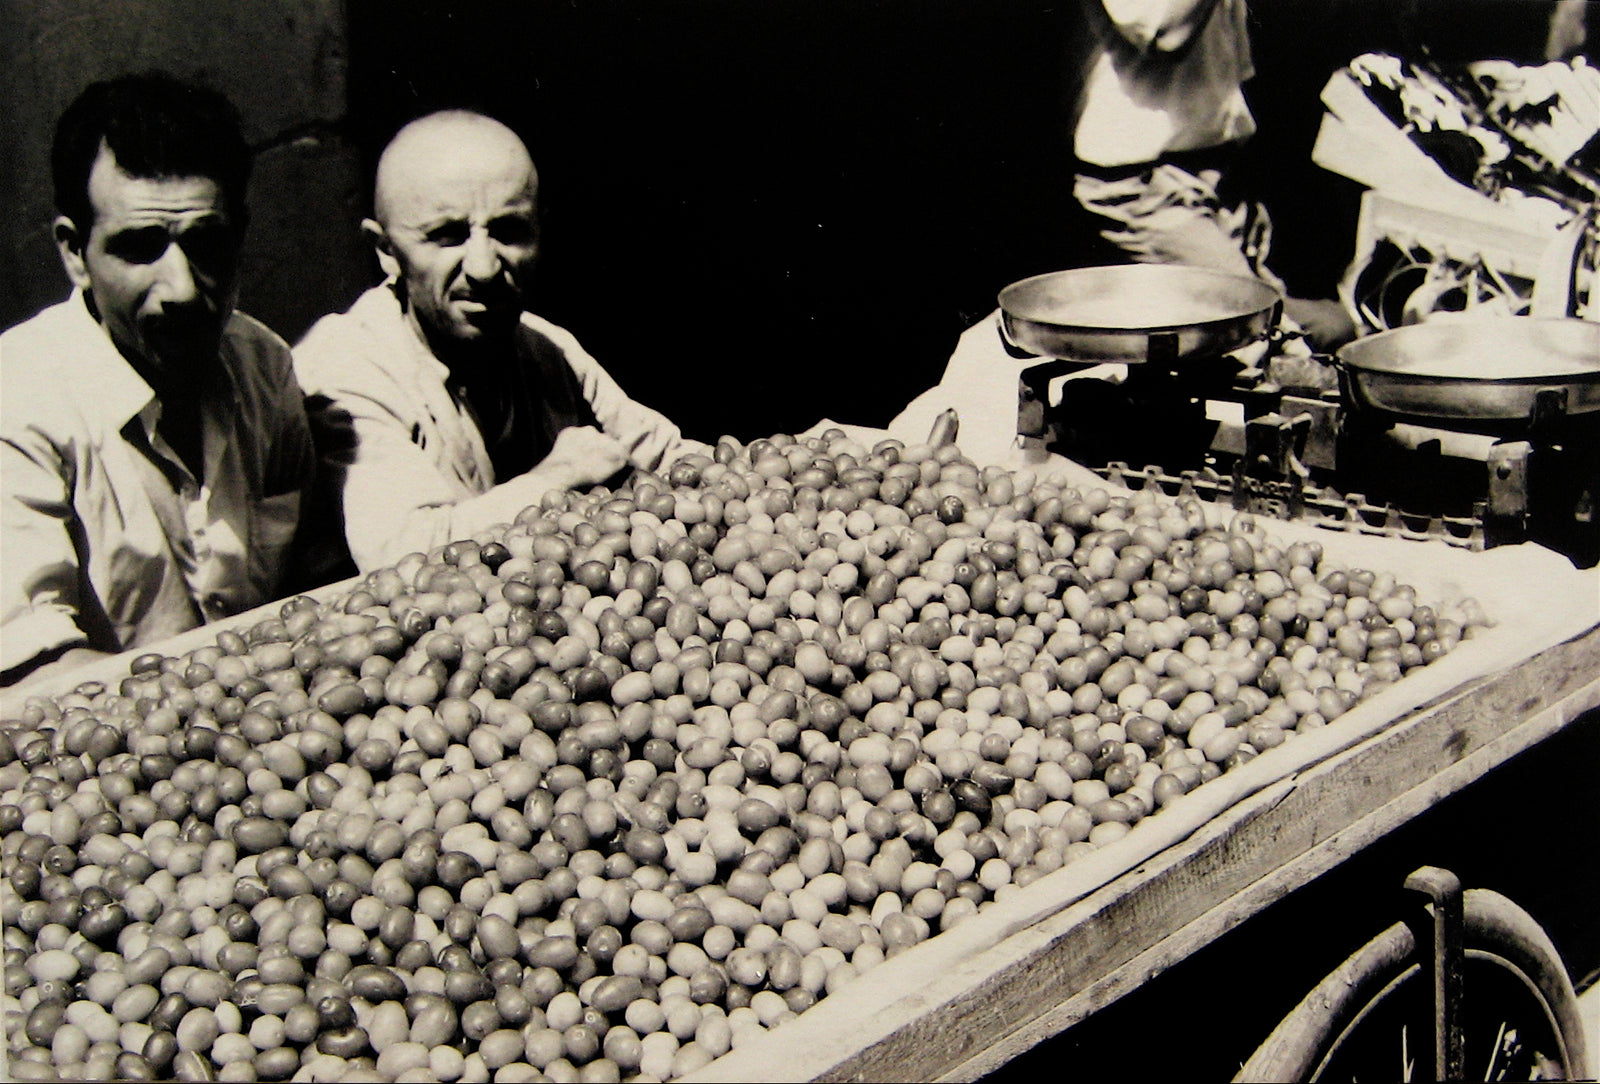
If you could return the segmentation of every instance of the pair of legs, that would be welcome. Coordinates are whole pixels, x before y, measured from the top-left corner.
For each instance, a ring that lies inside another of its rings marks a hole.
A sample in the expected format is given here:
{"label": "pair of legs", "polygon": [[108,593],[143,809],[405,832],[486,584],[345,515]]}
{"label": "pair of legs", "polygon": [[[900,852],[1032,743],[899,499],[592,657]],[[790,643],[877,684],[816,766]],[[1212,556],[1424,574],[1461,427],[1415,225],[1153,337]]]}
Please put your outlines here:
{"label": "pair of legs", "polygon": [[[1267,267],[1272,231],[1270,216],[1262,204],[1227,193],[1224,169],[1211,167],[1188,168],[1174,163],[1159,163],[1134,172],[1105,176],[1079,173],[1074,180],[1074,199],[1093,217],[1100,237],[1124,260],[1196,266],[1259,277],[1288,294],[1279,278]],[[1284,312],[1303,330],[1314,349],[1330,350],[1353,337],[1355,329],[1338,301],[1287,298]]]}

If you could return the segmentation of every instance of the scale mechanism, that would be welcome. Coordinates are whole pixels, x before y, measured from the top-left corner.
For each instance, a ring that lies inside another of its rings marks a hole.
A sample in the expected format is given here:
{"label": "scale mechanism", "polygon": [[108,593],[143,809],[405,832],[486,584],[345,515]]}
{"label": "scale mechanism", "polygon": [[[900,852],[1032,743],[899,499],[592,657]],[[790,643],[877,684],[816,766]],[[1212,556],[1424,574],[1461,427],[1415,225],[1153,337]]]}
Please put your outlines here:
{"label": "scale mechanism", "polygon": [[[1342,530],[1435,542],[1475,550],[1532,540],[1557,550],[1585,568],[1600,560],[1600,525],[1595,506],[1600,480],[1600,325],[1578,320],[1504,317],[1414,325],[1358,340],[1335,357],[1284,357],[1275,297],[1255,310],[1220,312],[1229,332],[1192,343],[1152,305],[1149,328],[1094,328],[1086,316],[1094,306],[1072,292],[1094,292],[1061,278],[1116,271],[1127,290],[1140,272],[1196,270],[1133,265],[1125,268],[1091,268],[1049,276],[1057,310],[1070,313],[1072,322],[1051,323],[1051,311],[1037,304],[1038,288],[1019,302],[1013,286],[1001,295],[1004,331],[1013,356],[1039,358],[1019,374],[1017,430],[1026,450],[1057,452],[1120,484],[1200,497],[1247,511]],[[1488,354],[1517,369],[1507,377],[1482,360]],[[1061,379],[1059,403],[1050,393]]]}

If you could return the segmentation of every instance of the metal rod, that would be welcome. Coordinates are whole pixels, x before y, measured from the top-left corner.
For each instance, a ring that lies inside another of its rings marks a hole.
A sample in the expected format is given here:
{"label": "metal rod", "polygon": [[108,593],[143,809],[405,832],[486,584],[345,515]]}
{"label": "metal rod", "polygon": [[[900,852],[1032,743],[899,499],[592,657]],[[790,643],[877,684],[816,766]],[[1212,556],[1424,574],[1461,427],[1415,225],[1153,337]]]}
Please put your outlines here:
{"label": "metal rod", "polygon": [[1424,865],[1406,878],[1405,889],[1426,895],[1431,902],[1433,959],[1432,966],[1434,1018],[1433,1079],[1437,1081],[1460,1080],[1464,1071],[1463,1039],[1459,1011],[1462,990],[1463,928],[1463,893],[1460,879],[1449,870]]}

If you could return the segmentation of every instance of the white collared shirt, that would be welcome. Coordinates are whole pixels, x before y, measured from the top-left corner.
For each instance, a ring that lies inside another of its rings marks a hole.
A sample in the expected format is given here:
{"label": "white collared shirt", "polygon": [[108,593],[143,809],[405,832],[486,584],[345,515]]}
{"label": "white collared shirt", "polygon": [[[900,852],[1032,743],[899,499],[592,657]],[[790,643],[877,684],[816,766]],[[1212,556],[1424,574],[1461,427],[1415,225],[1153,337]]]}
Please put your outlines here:
{"label": "white collared shirt", "polygon": [[[1101,34],[1087,61],[1074,140],[1076,157],[1095,166],[1114,167],[1156,162],[1168,154],[1209,149],[1248,139],[1256,128],[1241,87],[1253,74],[1244,0],[1079,0],[1090,8],[1090,23]],[[1163,47],[1171,39],[1183,42],[1176,49]]]}
{"label": "white collared shirt", "polygon": [[[497,479],[485,439],[448,367],[434,357],[405,314],[392,282],[371,287],[345,312],[323,316],[294,348],[295,367],[323,444],[321,478],[338,491],[325,497],[344,524],[345,541],[358,568],[366,571],[511,521],[543,494],[533,473]],[[631,399],[569,331],[525,311],[519,331],[518,356],[508,364],[507,387],[523,387],[526,411],[513,426],[512,441],[532,441],[535,431],[556,423],[538,417],[540,403],[548,403],[556,382],[571,380],[598,428],[624,445],[633,466],[654,470],[689,452],[711,453],[710,447],[689,439],[664,415]]]}
{"label": "white collared shirt", "polygon": [[198,480],[156,431],[162,405],[90,313],[81,292],[0,335],[0,670],[10,670],[49,650],[77,644],[111,652],[149,644],[208,621],[270,601],[277,592],[315,460],[301,397],[285,343],[263,325],[235,313],[222,341],[216,387],[201,400],[202,477]]}

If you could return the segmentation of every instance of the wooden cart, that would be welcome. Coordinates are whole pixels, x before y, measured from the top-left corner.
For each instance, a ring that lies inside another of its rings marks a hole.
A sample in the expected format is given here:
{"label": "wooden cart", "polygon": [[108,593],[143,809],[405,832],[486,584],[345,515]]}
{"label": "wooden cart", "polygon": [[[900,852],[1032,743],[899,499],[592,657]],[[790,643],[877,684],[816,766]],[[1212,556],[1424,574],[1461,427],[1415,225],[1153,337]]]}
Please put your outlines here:
{"label": "wooden cart", "polygon": [[[1558,734],[1580,727],[1600,728],[1600,631],[1600,624],[1499,673],[1465,683],[1364,739],[1228,804],[1192,831],[1078,898],[1053,898],[1030,889],[1025,906],[997,918],[987,912],[871,971],[760,1042],[737,1049],[692,1076],[697,1080],[970,1080],[1006,1072],[1006,1064],[1047,1044],[1216,942],[1242,923],[1318,879],[1494,770]],[[1263,1048],[1266,1069],[1245,1067],[1244,1077],[1275,1079],[1288,1057],[1310,1057],[1338,1031],[1338,1012],[1355,1013],[1361,1006],[1327,1004],[1324,989]],[[65,692],[88,680],[113,680],[127,673],[132,651],[61,678],[29,685],[0,697],[0,715],[14,716],[27,696]],[[1191,1008],[1200,1018],[1215,1017],[1234,1036],[1265,1036],[1278,1018],[1275,1010],[1214,1005]],[[179,636],[161,648],[174,656],[208,643],[225,627],[241,628],[277,611],[275,605]],[[1576,1027],[1569,982],[1550,1010],[1564,1037]],[[1352,929],[1379,928],[1394,915],[1355,906],[1347,916]],[[1388,966],[1431,953],[1428,942],[1389,947]],[[1574,1076],[1590,1071],[1581,1039],[1565,1053]],[[1350,990],[1355,976],[1340,970],[1332,981]],[[347,586],[339,583],[314,593],[329,598]],[[1573,899],[1573,906],[1587,914],[1593,901]],[[1081,861],[1092,864],[1111,852],[1108,848]],[[1111,1061],[1093,1068],[1123,1075]],[[1424,1060],[1416,1078],[1432,1079]]]}
{"label": "wooden cart", "polygon": [[[840,1080],[973,1080],[986,1075],[1149,982],[1259,912],[1316,879],[1513,758],[1571,726],[1600,726],[1600,635],[1598,626],[1501,674],[1461,687],[1374,736],[1234,804],[1195,833],[1076,901],[992,943],[971,943],[947,954],[958,964],[914,992],[894,984],[895,1000],[883,1004],[869,975],[774,1035],[775,1043],[735,1051],[695,1077],[708,1080],[752,1079],[766,1067],[766,1078]],[[1190,1009],[1238,1036],[1266,1036],[1277,1017],[1237,1010],[1226,1004],[1247,974],[1217,980],[1219,1003]],[[1323,1036],[1301,1019],[1274,1040],[1278,1047],[1313,1044]],[[1351,907],[1346,919],[1357,929],[1393,920],[1368,905]],[[1583,1052],[1573,1051],[1575,1076],[1592,1072]],[[1571,906],[1592,916],[1592,901],[1574,897]],[[1123,1074],[1113,1057],[1092,1069]],[[1262,1069],[1257,1079],[1277,1079],[1277,1061]],[[946,935],[955,942],[976,932],[960,926]],[[1567,1003],[1562,1027],[1578,1028]],[[1159,1043],[1160,1025],[1141,1038]],[[1433,1079],[1424,1061],[1416,1079]],[[1330,1006],[1322,1031],[1334,1023]]]}

